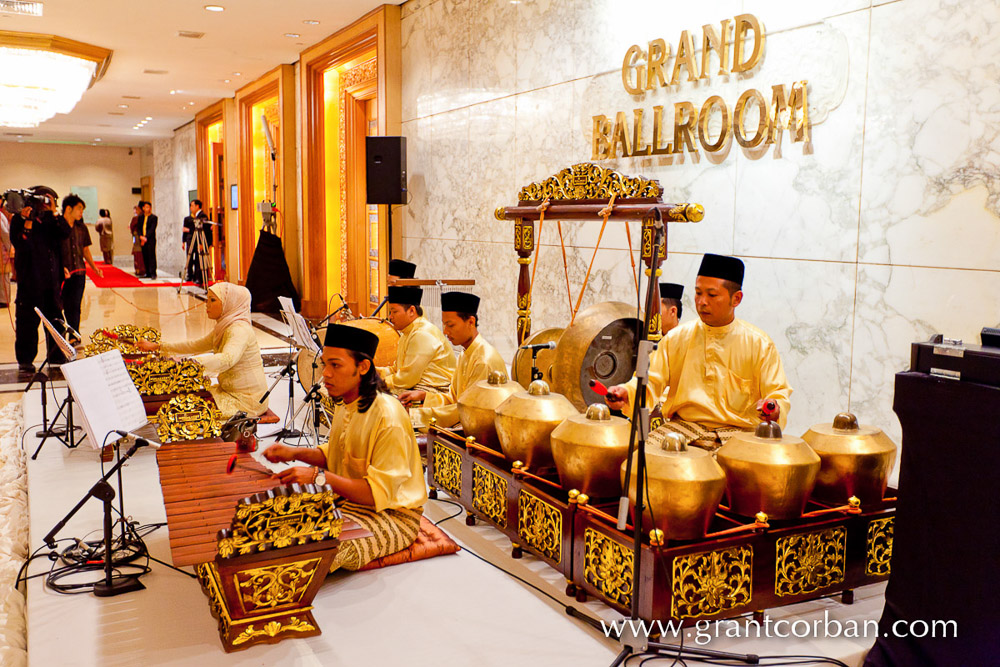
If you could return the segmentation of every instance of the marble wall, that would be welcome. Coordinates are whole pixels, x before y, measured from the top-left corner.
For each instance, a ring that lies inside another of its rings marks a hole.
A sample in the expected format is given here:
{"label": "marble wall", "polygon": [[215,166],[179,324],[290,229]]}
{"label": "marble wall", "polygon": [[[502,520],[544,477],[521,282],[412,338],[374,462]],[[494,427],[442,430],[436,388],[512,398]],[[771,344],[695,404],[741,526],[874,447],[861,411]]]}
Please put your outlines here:
{"label": "marble wall", "polygon": [[[410,204],[401,208],[405,256],[419,264],[418,276],[475,277],[484,300],[483,326],[506,359],[514,350],[516,264],[510,225],[492,218],[496,206],[514,204],[519,187],[591,157],[592,115],[651,107],[686,100],[698,107],[714,93],[733,105],[741,92],[754,87],[770,97],[770,86],[808,79],[812,142],[793,144],[787,131],[779,145],[752,152],[732,143],[721,153],[604,160],[598,164],[660,180],[667,200],[701,202],[707,214],[701,223],[672,225],[665,277],[692,287],[701,252],[736,254],[747,261],[746,297],[737,315],[767,330],[780,349],[794,392],[789,431],[797,434],[847,408],[899,438],[899,424],[891,410],[894,374],[908,366],[910,343],[936,333],[977,342],[979,328],[1000,323],[1000,97],[995,66],[1000,50],[1000,4],[945,0],[817,0],[723,0],[711,3],[669,3],[651,0],[412,0],[402,6],[403,131],[408,140]],[[661,36],[675,47],[682,28],[700,38],[701,26],[745,12],[757,15],[767,29],[766,55],[757,69],[631,96],[621,86],[620,65],[627,46]],[[541,235],[540,268],[534,293],[533,329],[565,325],[569,312],[557,229],[548,223]],[[604,237],[584,301],[635,300],[627,239],[620,225]],[[600,223],[563,225],[574,300],[592,255]]]}
{"label": "marble wall", "polygon": [[157,238],[157,264],[159,272],[179,277],[185,257],[181,244],[183,218],[189,214],[188,191],[197,189],[196,141],[195,124],[191,122],[174,131],[174,137],[152,141],[153,211],[158,217]]}

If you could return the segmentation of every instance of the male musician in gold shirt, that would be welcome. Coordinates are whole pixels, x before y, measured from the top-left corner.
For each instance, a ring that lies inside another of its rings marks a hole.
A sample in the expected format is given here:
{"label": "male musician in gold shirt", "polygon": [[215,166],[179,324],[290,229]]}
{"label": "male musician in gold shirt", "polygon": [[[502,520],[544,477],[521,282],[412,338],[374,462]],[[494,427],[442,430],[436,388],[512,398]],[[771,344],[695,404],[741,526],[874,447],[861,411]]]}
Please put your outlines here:
{"label": "male musician in gold shirt", "polygon": [[660,312],[661,320],[661,334],[665,335],[671,330],[677,327],[682,314],[682,305],[681,300],[684,288],[683,285],[672,283],[659,283],[659,289],[661,304]]}
{"label": "male musician in gold shirt", "polygon": [[326,330],[322,359],[324,364],[322,378],[329,395],[339,401],[332,416],[329,441],[317,448],[273,444],[262,453],[271,462],[301,461],[309,465],[288,468],[277,475],[283,483],[328,485],[348,502],[340,507],[342,513],[372,533],[372,537],[343,542],[331,568],[359,569],[372,560],[405,549],[413,543],[419,531],[422,509],[427,497],[420,456],[410,421],[403,406],[387,392],[375,369],[373,361],[378,344],[377,335],[356,327],[331,323]]}
{"label": "male musician in gold shirt", "polygon": [[390,285],[394,283],[396,279],[413,279],[415,275],[416,265],[408,261],[397,259],[393,259],[388,262],[387,272],[388,282]]}
{"label": "male musician in gold shirt", "polygon": [[473,294],[461,292],[444,292],[441,297],[443,332],[452,344],[463,347],[457,366],[448,394],[427,393],[422,390],[412,390],[404,392],[398,396],[405,406],[423,401],[423,406],[410,408],[410,417],[415,429],[424,429],[432,417],[440,426],[451,427],[459,422],[457,401],[464,391],[479,381],[487,379],[491,370],[506,372],[505,363],[492,345],[478,333],[478,309],[481,299]]}
{"label": "male musician in gold shirt", "polygon": [[391,325],[402,334],[398,342],[396,363],[390,367],[381,367],[377,370],[384,380],[390,392],[397,394],[410,389],[419,389],[429,393],[448,393],[456,366],[456,359],[451,345],[440,330],[426,319],[420,306],[423,290],[418,287],[388,286],[389,318]]}
{"label": "male musician in gold shirt", "polygon": [[[697,444],[713,449],[739,431],[753,429],[760,420],[758,413],[765,401],[773,401],[776,406],[775,420],[784,426],[790,406],[789,399],[792,390],[787,381],[779,354],[767,334],[735,316],[735,310],[743,298],[744,262],[734,257],[706,254],[700,267],[696,284],[695,302],[700,319],[679,326],[662,339],[650,358],[646,405],[650,407],[660,403],[667,428],[678,432]],[[629,413],[635,397],[636,382],[635,378],[627,384],[610,388],[606,397],[609,406]]]}

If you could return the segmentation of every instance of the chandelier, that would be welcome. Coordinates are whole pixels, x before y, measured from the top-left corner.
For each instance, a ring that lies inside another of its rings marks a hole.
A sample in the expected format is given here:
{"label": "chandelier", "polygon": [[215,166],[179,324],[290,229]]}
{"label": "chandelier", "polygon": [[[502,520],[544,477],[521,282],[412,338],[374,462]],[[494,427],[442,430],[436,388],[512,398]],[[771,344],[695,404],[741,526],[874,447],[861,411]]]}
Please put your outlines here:
{"label": "chandelier", "polygon": [[112,51],[55,36],[0,31],[0,126],[24,128],[35,127],[59,113],[69,113],[77,104],[86,90],[102,77],[107,69]]}

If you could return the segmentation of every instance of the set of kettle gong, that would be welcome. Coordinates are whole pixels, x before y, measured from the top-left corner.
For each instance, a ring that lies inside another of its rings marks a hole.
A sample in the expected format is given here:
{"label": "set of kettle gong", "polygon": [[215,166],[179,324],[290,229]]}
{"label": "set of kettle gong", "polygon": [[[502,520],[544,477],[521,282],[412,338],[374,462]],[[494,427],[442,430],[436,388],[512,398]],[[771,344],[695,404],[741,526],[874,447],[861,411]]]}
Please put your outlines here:
{"label": "set of kettle gong", "polygon": [[[652,433],[645,446],[649,505],[645,512],[645,522],[662,530],[667,539],[683,540],[704,537],[725,493],[732,512],[751,518],[761,512],[776,520],[800,518],[810,498],[825,504],[840,505],[855,496],[863,505],[882,501],[898,448],[879,428],[860,426],[853,414],[840,413],[831,424],[814,425],[801,438],[782,434],[776,423],[762,423],[754,433],[737,433],[714,453],[686,444],[684,437],[661,429]],[[537,472],[556,467],[562,488],[586,494],[593,499],[618,497],[622,494],[631,426],[627,419],[611,415],[607,405],[593,403],[582,415],[565,396],[552,392],[544,380],[533,381],[526,390],[499,371],[492,371],[488,379],[477,383],[459,396],[458,409],[464,433],[486,447],[499,448],[510,462],[521,461],[522,468]],[[635,504],[634,474],[628,493]]]}

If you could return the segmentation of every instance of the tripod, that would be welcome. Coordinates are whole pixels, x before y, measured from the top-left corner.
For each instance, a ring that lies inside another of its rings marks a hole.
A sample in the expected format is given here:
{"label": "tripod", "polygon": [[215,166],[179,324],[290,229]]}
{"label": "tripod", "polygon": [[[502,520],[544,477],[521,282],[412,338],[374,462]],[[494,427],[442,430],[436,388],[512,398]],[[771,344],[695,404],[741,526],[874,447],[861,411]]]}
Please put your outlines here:
{"label": "tripod", "polygon": [[197,254],[197,274],[201,279],[201,287],[208,289],[210,275],[210,262],[208,258],[208,245],[204,231],[203,224],[213,224],[195,216],[193,231],[188,243],[188,251],[180,275],[181,281],[178,286],[178,293],[180,293],[193,257]]}
{"label": "tripod", "polygon": [[[307,393],[302,404],[295,412],[292,418],[293,422],[300,412],[308,405],[311,410],[312,420],[312,443],[314,447],[318,447],[320,438],[319,433],[320,419],[321,411],[327,411],[322,404],[323,397],[319,390],[323,383],[321,381],[315,383]],[[329,422],[331,415],[327,413],[327,418]],[[299,437],[306,434],[299,432]]]}
{"label": "tripod", "polygon": [[[75,449],[86,436],[82,436],[80,440],[76,440],[75,433],[80,427],[73,425],[73,399],[72,392],[67,386],[67,396],[61,403],[50,424],[47,417],[47,398],[46,385],[50,379],[43,369],[48,362],[48,356],[25,389],[25,392],[29,391],[36,381],[41,384],[41,399],[43,423],[41,429],[34,434],[41,440],[31,459],[35,461],[48,438],[53,438],[61,443],[68,449]],[[62,428],[56,428],[56,422],[66,409],[66,426]]]}
{"label": "tripod", "polygon": [[273,435],[278,441],[287,437],[301,437],[304,433],[294,428],[294,421],[297,411],[293,415],[292,410],[294,399],[295,378],[293,366],[296,362],[295,356],[290,354],[288,361],[278,374],[278,376],[259,401],[262,404],[266,401],[271,392],[284,377],[288,376],[288,403],[286,409],[285,420],[284,427]]}

